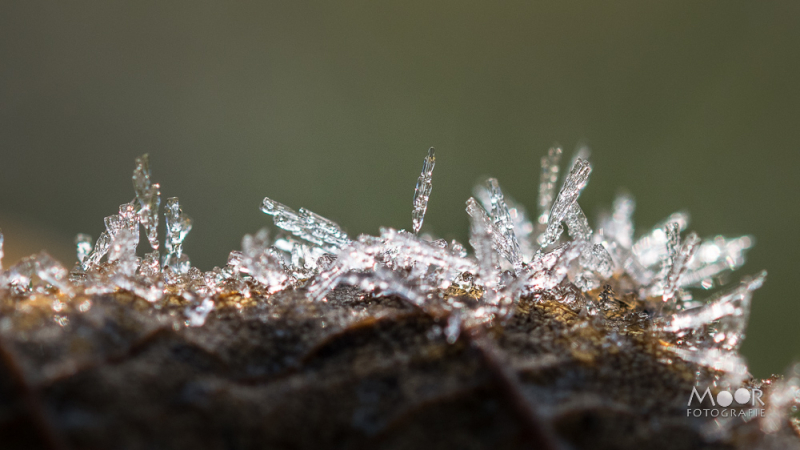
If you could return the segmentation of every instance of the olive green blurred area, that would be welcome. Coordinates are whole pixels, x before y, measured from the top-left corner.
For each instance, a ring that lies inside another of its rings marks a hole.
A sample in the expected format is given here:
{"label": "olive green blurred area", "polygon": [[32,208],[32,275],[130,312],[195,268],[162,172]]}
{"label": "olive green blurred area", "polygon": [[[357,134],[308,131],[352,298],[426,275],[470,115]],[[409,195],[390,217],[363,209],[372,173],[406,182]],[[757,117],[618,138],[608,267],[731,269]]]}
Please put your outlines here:
{"label": "olive green blurred area", "polygon": [[160,182],[164,197],[176,196],[195,223],[184,249],[202,270],[224,264],[229,251],[240,247],[241,237],[271,223],[257,208],[265,195],[295,208],[303,206],[338,222],[352,235],[378,232],[379,226],[410,228],[413,189],[428,147],[437,147],[433,190],[423,230],[466,242],[468,222],[464,207],[474,182],[487,174],[498,178],[506,193],[534,210],[539,159],[554,142],[561,142],[568,156],[580,141],[592,147],[593,174],[579,201],[591,216],[610,204],[619,187],[627,188],[637,199],[635,218],[641,232],[680,208],[692,212],[691,228],[703,236],[753,234],[757,241],[746,265],[733,278],[768,269],[768,282],[754,296],[750,328],[743,350],[757,377],[783,371],[792,359],[800,358],[798,183],[800,100],[800,6],[799,2],[471,2],[216,2],[196,1],[1,2],[0,11],[0,226],[6,231],[7,265],[20,256],[46,248],[71,267],[74,260],[71,240],[79,231],[98,237],[105,217],[134,197],[130,178],[135,156],[149,152],[154,180]]}

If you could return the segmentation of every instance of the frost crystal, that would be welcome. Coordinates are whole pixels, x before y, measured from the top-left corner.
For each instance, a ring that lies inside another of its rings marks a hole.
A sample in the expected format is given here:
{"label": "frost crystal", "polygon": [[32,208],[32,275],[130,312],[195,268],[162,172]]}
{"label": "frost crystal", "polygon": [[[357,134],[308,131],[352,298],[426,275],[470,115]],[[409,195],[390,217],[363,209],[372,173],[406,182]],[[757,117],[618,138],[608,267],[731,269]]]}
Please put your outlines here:
{"label": "frost crystal", "polygon": [[159,184],[155,183],[151,183],[151,175],[149,167],[149,155],[146,154],[136,158],[136,166],[134,170],[132,179],[135,193],[139,206],[138,213],[140,222],[145,229],[145,232],[152,249],[159,250],[158,234],[157,230],[158,226],[158,212],[161,200],[160,195]]}
{"label": "frost crystal", "polygon": [[590,231],[582,211],[576,202],[580,193],[587,183],[591,168],[588,162],[581,159],[577,159],[566,179],[550,211],[546,230],[540,239],[541,244],[546,247],[556,242],[563,232],[561,222],[566,219],[567,223],[571,228],[570,235],[576,239],[586,239]]}
{"label": "frost crystal", "polygon": [[[193,266],[181,248],[193,222],[182,211],[177,198],[167,199],[164,212],[166,253],[161,260],[157,231],[160,202],[159,185],[151,182],[148,155],[137,158],[133,176],[135,200],[121,205],[117,214],[104,218],[105,227],[93,247],[89,235],[76,236],[77,264],[71,273],[45,253],[24,258],[0,274],[0,289],[13,295],[30,297],[43,292],[58,292],[63,301],[125,290],[151,303],[159,324],[200,327],[231,306],[239,310],[265,311],[273,296],[284,291],[302,299],[312,309],[335,300],[337,286],[348,285],[367,296],[392,296],[439,320],[434,331],[452,343],[486,326],[504,326],[511,317],[538,308],[548,314],[554,310],[569,319],[555,327],[588,336],[601,336],[615,346],[625,346],[629,335],[657,343],[658,354],[667,364],[679,359],[707,368],[695,374],[725,385],[748,378],[747,365],[738,352],[745,333],[753,292],[764,283],[765,272],[702,300],[698,294],[721,283],[721,274],[740,268],[753,241],[751,237],[699,239],[693,232],[681,237],[690,220],[685,212],[676,213],[636,238],[633,225],[634,199],[626,192],[616,197],[611,211],[602,215],[594,231],[577,200],[591,173],[587,148],[578,151],[556,196],[561,148],[553,147],[542,160],[535,224],[530,221],[522,204],[512,200],[493,177],[477,187],[465,207],[470,219],[470,256],[461,243],[419,234],[427,207],[435,158],[430,148],[415,190],[412,232],[383,228],[378,236],[362,235],[353,240],[334,222],[301,207],[298,211],[265,197],[261,208],[281,231],[272,241],[267,228],[243,237],[241,251],[232,251],[224,265],[205,272]],[[794,378],[773,390],[773,407],[761,426],[766,430],[779,429],[797,384]],[[144,228],[152,251],[137,256],[140,224]],[[582,360],[592,359],[586,342],[578,340],[571,347]],[[342,321],[368,317],[365,309]],[[63,327],[66,319],[58,315],[54,320]],[[162,313],[176,304],[180,309]],[[569,238],[563,237],[565,223]]]}
{"label": "frost crystal", "polygon": [[262,203],[261,211],[272,216],[276,226],[289,232],[298,237],[320,246],[331,249],[338,249],[351,242],[346,233],[334,222],[301,207],[298,212],[282,204],[265,197]]}
{"label": "frost crystal", "polygon": [[432,146],[424,160],[421,174],[417,182],[415,190],[413,206],[413,231],[416,235],[421,228],[427,208],[428,202],[432,188],[432,175],[435,164],[435,154],[434,149]]}
{"label": "frost crystal", "polygon": [[192,227],[192,220],[186,215],[181,210],[178,198],[174,197],[167,199],[165,207],[165,217],[166,237],[165,246],[168,253],[165,257],[164,262],[164,266],[171,266],[171,268],[181,274],[187,273],[190,266],[189,259],[182,251],[182,244],[186,236]]}
{"label": "frost crystal", "polygon": [[541,169],[539,189],[538,204],[539,214],[538,219],[538,223],[542,225],[548,225],[550,213],[555,195],[556,183],[558,179],[559,171],[559,162],[563,151],[560,147],[554,147],[549,149],[548,154],[541,159]]}
{"label": "frost crystal", "polygon": [[91,236],[86,234],[80,233],[76,236],[75,240],[78,263],[85,269],[84,263],[87,259],[92,250],[92,241]]}

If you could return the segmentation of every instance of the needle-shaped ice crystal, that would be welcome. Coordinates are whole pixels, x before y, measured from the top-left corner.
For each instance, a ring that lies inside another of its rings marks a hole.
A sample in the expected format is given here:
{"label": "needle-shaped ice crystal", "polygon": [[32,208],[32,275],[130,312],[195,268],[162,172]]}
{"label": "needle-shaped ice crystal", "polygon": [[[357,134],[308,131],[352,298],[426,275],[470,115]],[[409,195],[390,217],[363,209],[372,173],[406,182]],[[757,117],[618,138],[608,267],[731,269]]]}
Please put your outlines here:
{"label": "needle-shaped ice crystal", "polygon": [[111,244],[111,238],[108,232],[104,230],[100,235],[95,244],[92,253],[88,256],[84,262],[84,267],[89,267],[95,265],[99,263],[103,256],[105,256],[109,249]]}
{"label": "needle-shaped ice crystal", "polygon": [[712,278],[725,271],[735,270],[744,264],[746,251],[752,247],[754,239],[750,236],[743,236],[738,238],[728,239],[721,236],[717,236],[701,243],[695,253],[687,263],[687,270],[681,279],[681,286],[694,286],[701,285],[707,288],[714,286]]}
{"label": "needle-shaped ice crystal", "polygon": [[[549,215],[547,228],[541,239],[541,244],[546,247],[557,241],[563,231],[561,223],[569,214],[570,222],[576,229],[576,233],[584,230],[578,230],[582,225],[578,214],[579,208],[575,208],[578,197],[588,181],[589,174],[591,173],[591,165],[586,161],[579,158],[575,162],[562,187],[552,207]],[[580,215],[583,214],[581,210]]]}
{"label": "needle-shaped ice crystal", "polygon": [[165,224],[167,232],[165,243],[168,252],[180,255],[182,252],[182,244],[186,236],[192,227],[192,221],[182,210],[177,197],[168,198],[165,208]]}
{"label": "needle-shaped ice crystal", "polygon": [[490,194],[491,212],[491,216],[494,227],[503,237],[505,241],[504,253],[507,253],[509,262],[513,265],[516,271],[521,270],[522,264],[522,259],[520,253],[520,247],[515,232],[514,226],[511,220],[508,207],[506,203],[501,189],[497,180],[493,178],[489,178],[486,183]]}
{"label": "needle-shaped ice crystal", "polygon": [[[529,218],[525,208],[505,193],[503,193],[508,212],[519,247],[519,253],[521,258],[528,261],[532,258],[536,251],[535,240],[533,236],[536,229],[534,225]],[[473,195],[487,211],[492,211],[491,192],[486,183],[477,183],[473,189]]]}
{"label": "needle-shaped ice crystal", "polygon": [[713,329],[710,333],[708,341],[715,347],[727,351],[736,350],[742,342],[749,314],[752,292],[761,287],[766,277],[766,272],[762,271],[757,276],[743,280],[741,284],[733,290],[715,295],[710,299],[706,305],[674,314],[669,317],[667,323],[659,329],[663,331],[674,333],[679,337],[702,331],[703,327],[713,325]]}
{"label": "needle-shaped ice crystal", "polygon": [[593,231],[590,226],[587,218],[577,202],[574,202],[569,208],[564,218],[569,236],[574,240],[579,241],[587,241],[591,238]]}
{"label": "needle-shaped ice crystal", "polygon": [[632,247],[632,252],[635,256],[638,263],[645,268],[650,268],[662,262],[664,257],[667,253],[667,248],[666,246],[668,238],[664,228],[670,223],[677,223],[680,231],[684,231],[688,225],[689,221],[689,214],[683,211],[674,213],[657,225],[648,233],[639,238]]}
{"label": "needle-shaped ice crystal", "polygon": [[670,223],[665,230],[668,237],[667,246],[668,254],[664,261],[662,285],[663,287],[662,298],[664,302],[668,304],[672,302],[675,298],[677,291],[681,284],[681,278],[687,267],[687,262],[693,255],[700,241],[698,237],[695,233],[690,233],[686,238],[685,242],[681,246],[680,239],[679,224],[675,223]]}
{"label": "needle-shaped ice crystal", "polygon": [[556,193],[556,183],[558,179],[559,171],[559,164],[562,153],[562,149],[556,146],[549,149],[547,155],[542,157],[538,198],[538,223],[542,225],[548,224],[553,201]]}
{"label": "needle-shaped ice crystal", "polygon": [[496,285],[499,268],[498,256],[506,245],[504,237],[494,229],[491,219],[483,208],[479,205],[475,199],[470,197],[467,202],[467,211],[471,219],[470,237],[469,241],[474,250],[476,258],[478,262],[478,274],[487,287],[491,288]]}
{"label": "needle-shaped ice crystal", "polygon": [[623,249],[630,249],[633,244],[634,227],[632,217],[635,207],[635,199],[630,195],[624,192],[617,195],[613,203],[613,211],[609,221],[605,222],[603,226],[605,235],[612,237]]}
{"label": "needle-shaped ice crystal", "polygon": [[80,233],[77,234],[75,239],[76,251],[78,261],[85,270],[84,263],[87,259],[92,250],[92,237],[86,234]]}
{"label": "needle-shaped ice crystal", "polygon": [[153,250],[159,250],[158,231],[158,214],[161,200],[160,197],[160,188],[159,184],[151,182],[151,174],[149,166],[149,158],[148,153],[136,158],[136,163],[132,178],[135,194],[139,206],[138,211],[139,221],[145,229],[146,236],[150,245]]}
{"label": "needle-shaped ice crystal", "polygon": [[424,160],[421,174],[416,184],[413,205],[412,223],[414,235],[418,233],[422,226],[432,188],[432,174],[435,164],[435,152],[432,146],[428,151],[428,153]]}
{"label": "needle-shaped ice crystal", "polygon": [[[415,190],[412,232],[382,228],[379,236],[360,235],[354,242],[336,223],[303,208],[296,211],[266,197],[260,207],[284,232],[271,244],[266,229],[244,237],[241,251],[232,251],[225,266],[204,273],[192,266],[181,247],[193,223],[181,210],[177,198],[168,199],[165,206],[166,254],[161,261],[157,236],[160,185],[152,183],[147,154],[137,159],[132,179],[136,198],[105,219],[105,229],[93,247],[90,236],[80,235],[75,240],[79,267],[71,274],[45,253],[24,258],[0,274],[0,287],[13,295],[32,295],[58,289],[58,296],[97,295],[123,290],[153,303],[167,296],[180,296],[187,306],[183,312],[184,326],[203,326],[219,295],[248,299],[263,307],[269,294],[293,288],[313,301],[323,301],[338,284],[348,284],[373,295],[394,295],[439,317],[447,313],[446,338],[454,343],[463,330],[507,319],[525,302],[555,300],[578,316],[575,323],[625,332],[620,324],[631,317],[641,325],[637,332],[651,333],[677,357],[723,372],[727,380],[745,377],[748,368],[737,352],[744,336],[752,293],[765,280],[763,273],[736,288],[715,295],[705,303],[689,298],[691,286],[712,287],[721,272],[738,268],[752,244],[750,236],[728,239],[719,236],[700,243],[695,233],[681,241],[680,232],[687,227],[688,214],[676,213],[634,242],[632,215],[635,203],[629,195],[620,195],[594,232],[577,200],[591,173],[587,150],[579,149],[556,197],[561,150],[553,147],[542,160],[536,227],[527,219],[524,208],[502,192],[494,178],[475,189],[475,197],[466,201],[474,258],[458,242],[417,235],[424,221],[435,160],[433,148],[427,155]],[[596,289],[606,284],[623,292],[625,307],[594,301]],[[140,258],[135,254],[141,223],[153,250]],[[583,312],[598,318],[608,312],[606,319],[583,322]],[[653,298],[661,296],[663,308],[653,308]],[[635,302],[628,303],[627,296],[638,296]],[[2,263],[2,237],[0,233],[0,259]],[[565,225],[570,238],[562,237]]]}
{"label": "needle-shaped ice crystal", "polygon": [[276,226],[289,232],[298,237],[318,245],[336,249],[340,248],[351,242],[346,233],[334,222],[302,207],[298,212],[280,203],[265,197],[262,203],[261,211],[272,216]]}

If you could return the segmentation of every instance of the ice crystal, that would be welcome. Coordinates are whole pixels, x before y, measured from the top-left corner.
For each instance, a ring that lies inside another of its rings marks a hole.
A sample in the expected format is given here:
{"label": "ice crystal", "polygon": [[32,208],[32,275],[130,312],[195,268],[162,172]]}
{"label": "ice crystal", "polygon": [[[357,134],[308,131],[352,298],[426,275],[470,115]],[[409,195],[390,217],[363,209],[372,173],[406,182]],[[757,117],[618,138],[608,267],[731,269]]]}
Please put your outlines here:
{"label": "ice crystal", "polygon": [[149,155],[146,154],[136,159],[136,166],[134,170],[132,179],[135,193],[139,206],[138,213],[140,222],[145,229],[146,235],[152,249],[159,250],[158,231],[158,212],[161,200],[160,195],[159,184],[151,182],[151,175],[149,167]]}
{"label": "ice crystal", "polygon": [[[324,304],[339,285],[351,285],[367,295],[395,297],[447,322],[438,328],[448,342],[456,342],[465,330],[504,325],[516,310],[554,304],[613,341],[614,345],[625,345],[625,336],[645,333],[658,342],[663,360],[681,359],[707,368],[718,383],[731,383],[748,377],[748,367],[738,351],[744,336],[753,292],[762,285],[767,274],[763,272],[732,289],[722,290],[701,301],[698,294],[721,283],[720,274],[739,268],[754,240],[748,236],[729,238],[717,236],[701,241],[695,233],[681,234],[688,227],[688,214],[679,211],[637,238],[632,219],[636,203],[629,193],[618,194],[609,213],[602,214],[594,230],[577,201],[591,173],[587,149],[578,150],[556,195],[561,149],[553,146],[542,159],[535,221],[530,221],[522,204],[511,199],[494,177],[477,186],[465,205],[470,221],[470,256],[461,243],[418,234],[426,214],[435,159],[432,147],[427,154],[414,192],[412,233],[384,227],[377,236],[362,235],[353,240],[336,223],[306,209],[295,210],[266,197],[260,207],[281,231],[272,241],[266,228],[243,238],[241,251],[232,251],[224,265],[205,272],[193,266],[181,247],[193,224],[175,197],[167,199],[164,210],[166,254],[161,258],[157,231],[161,187],[152,182],[147,154],[137,159],[133,173],[134,201],[122,204],[117,214],[104,218],[105,228],[92,248],[90,236],[80,233],[75,239],[78,263],[71,274],[45,253],[25,258],[1,273],[2,289],[19,296],[55,289],[69,299],[124,290],[162,309],[169,301],[182,305],[180,326],[200,327],[219,308],[232,303],[241,309],[266,303],[275,293],[294,290],[311,305]],[[774,393],[774,406],[763,427],[770,430],[778,426],[795,387],[794,377]],[[138,257],[139,226],[143,226],[152,251]]]}
{"label": "ice crystal", "polygon": [[168,253],[165,257],[164,262],[164,266],[170,266],[179,273],[186,274],[190,266],[188,258],[182,251],[182,244],[192,227],[192,221],[187,215],[182,212],[178,197],[168,198],[165,207],[165,220],[166,234],[165,247]]}
{"label": "ice crystal", "polygon": [[432,190],[432,175],[435,164],[435,155],[434,148],[430,147],[427,155],[424,160],[422,171],[417,183],[414,196],[412,217],[413,225],[413,231],[416,235],[421,228],[427,208],[428,201]]}
{"label": "ice crystal", "polygon": [[555,191],[559,173],[559,164],[562,152],[561,147],[552,147],[548,152],[541,160],[541,169],[538,200],[539,214],[538,219],[538,223],[542,225],[548,225],[550,213],[555,195]]}
{"label": "ice crystal", "polygon": [[554,243],[564,231],[561,222],[566,220],[570,230],[570,236],[577,240],[581,239],[585,240],[590,232],[586,219],[577,203],[578,196],[586,185],[592,168],[587,161],[578,158],[575,162],[562,187],[549,213],[546,231],[540,238],[541,244],[546,247]]}
{"label": "ice crystal", "polygon": [[300,208],[297,212],[280,203],[265,197],[262,203],[261,211],[272,216],[275,225],[313,244],[332,250],[339,249],[351,242],[346,233],[334,222],[304,208]]}

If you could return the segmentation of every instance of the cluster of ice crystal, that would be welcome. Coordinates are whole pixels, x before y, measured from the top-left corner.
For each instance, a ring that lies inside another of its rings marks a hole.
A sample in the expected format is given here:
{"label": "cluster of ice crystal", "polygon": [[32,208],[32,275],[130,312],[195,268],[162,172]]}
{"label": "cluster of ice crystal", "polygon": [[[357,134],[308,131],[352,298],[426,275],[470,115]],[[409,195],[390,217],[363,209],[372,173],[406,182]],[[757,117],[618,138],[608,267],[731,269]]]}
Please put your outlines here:
{"label": "cluster of ice crystal", "polygon": [[[751,237],[700,239],[694,232],[681,237],[688,224],[688,214],[679,211],[636,238],[632,217],[636,203],[629,194],[621,192],[593,230],[578,202],[592,170],[586,149],[578,150],[558,188],[562,150],[554,146],[542,159],[535,221],[529,219],[524,207],[504,193],[494,177],[477,186],[465,205],[470,222],[471,256],[459,242],[419,235],[430,196],[435,158],[432,147],[425,158],[413,199],[412,232],[382,228],[378,236],[362,235],[353,240],[335,222],[302,208],[297,211],[266,197],[260,207],[282,231],[273,241],[266,229],[244,237],[241,251],[232,251],[226,265],[204,272],[192,266],[182,247],[193,222],[182,210],[177,198],[168,198],[164,210],[166,254],[161,255],[157,229],[160,204],[160,184],[152,183],[147,154],[137,159],[133,177],[135,199],[120,206],[118,213],[105,218],[105,228],[93,246],[89,235],[79,234],[75,240],[78,261],[71,273],[45,253],[23,259],[0,273],[0,286],[10,294],[22,296],[55,289],[67,299],[126,290],[156,306],[169,298],[181,300],[185,326],[202,326],[210,313],[231,297],[260,302],[281,291],[298,290],[311,302],[323,302],[338,285],[353,285],[368,295],[395,296],[437,317],[446,318],[445,334],[452,343],[464,329],[504,323],[522,302],[556,301],[574,314],[591,318],[591,326],[608,326],[616,332],[624,333],[611,310],[612,299],[634,298],[624,302],[632,320],[645,320],[648,330],[672,356],[707,367],[727,383],[739,382],[749,374],[738,350],[745,333],[752,294],[765,280],[765,272],[702,300],[695,298],[700,291],[718,287],[724,274],[740,267],[753,241]],[[152,251],[137,256],[140,226],[144,229]],[[776,403],[787,403],[788,393],[776,390]],[[764,427],[775,427],[775,409]]]}

